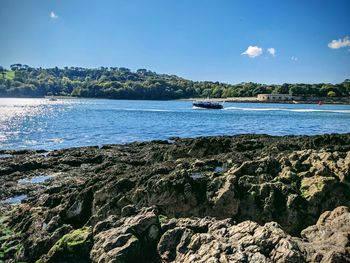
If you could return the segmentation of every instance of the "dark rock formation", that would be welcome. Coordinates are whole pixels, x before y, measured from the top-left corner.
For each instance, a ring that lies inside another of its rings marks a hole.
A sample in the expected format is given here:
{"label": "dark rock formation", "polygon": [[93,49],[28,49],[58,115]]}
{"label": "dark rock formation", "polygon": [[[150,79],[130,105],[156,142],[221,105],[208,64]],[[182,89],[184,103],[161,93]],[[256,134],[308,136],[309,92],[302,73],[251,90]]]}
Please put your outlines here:
{"label": "dark rock formation", "polygon": [[[350,134],[336,135],[274,137],[261,135],[245,135],[230,137],[204,137],[196,139],[176,139],[172,142],[160,141],[98,147],[86,147],[45,152],[25,151],[1,151],[8,156],[0,160],[0,261],[11,262],[21,261],[62,262],[224,262],[349,262],[350,232],[350,214],[347,208],[350,204]],[[40,183],[30,183],[19,179],[34,178],[40,175],[49,175],[49,179]],[[25,200],[8,199],[17,196]]]}

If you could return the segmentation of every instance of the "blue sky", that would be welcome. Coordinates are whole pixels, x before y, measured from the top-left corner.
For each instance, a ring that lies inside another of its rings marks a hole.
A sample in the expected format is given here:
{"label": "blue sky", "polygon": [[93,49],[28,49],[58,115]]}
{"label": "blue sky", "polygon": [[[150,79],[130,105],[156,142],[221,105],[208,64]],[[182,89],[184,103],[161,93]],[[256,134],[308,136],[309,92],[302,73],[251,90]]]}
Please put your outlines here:
{"label": "blue sky", "polygon": [[161,73],[175,74],[192,80],[208,80],[235,83],[252,81],[262,83],[328,82],[336,83],[350,77],[350,30],[350,0],[291,0],[287,1],[200,0],[101,0],[97,1],[69,0],[0,0],[0,65],[7,67],[14,63],[21,63],[36,67],[73,66],[91,67],[108,66],[127,67],[133,70],[144,68]]}

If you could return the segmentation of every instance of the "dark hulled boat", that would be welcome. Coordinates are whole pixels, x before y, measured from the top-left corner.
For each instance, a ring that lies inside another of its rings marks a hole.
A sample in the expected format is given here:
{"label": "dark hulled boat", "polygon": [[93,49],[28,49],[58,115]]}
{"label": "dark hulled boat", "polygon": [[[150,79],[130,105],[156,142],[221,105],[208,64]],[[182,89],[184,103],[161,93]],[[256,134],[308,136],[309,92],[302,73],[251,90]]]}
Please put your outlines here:
{"label": "dark hulled boat", "polygon": [[193,108],[197,108],[212,109],[223,109],[223,104],[219,102],[207,100],[203,100],[201,101],[193,101],[192,106],[193,104]]}

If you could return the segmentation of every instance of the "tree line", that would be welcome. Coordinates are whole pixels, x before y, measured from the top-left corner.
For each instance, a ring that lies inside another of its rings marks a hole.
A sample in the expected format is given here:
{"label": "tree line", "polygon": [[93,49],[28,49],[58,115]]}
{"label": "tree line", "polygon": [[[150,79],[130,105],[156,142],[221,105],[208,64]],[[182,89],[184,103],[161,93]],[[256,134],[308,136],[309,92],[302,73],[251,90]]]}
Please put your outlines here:
{"label": "tree line", "polygon": [[147,99],[162,100],[201,97],[223,98],[232,97],[248,97],[255,96],[259,94],[291,94],[296,96],[315,97],[343,97],[350,96],[350,80],[348,79],[338,84],[321,83],[317,84],[294,84],[268,85],[249,82],[237,84],[230,84],[208,81],[193,81],[182,78],[175,75],[159,74],[145,69],[139,69],[134,72],[127,68],[121,67],[103,67],[90,69],[78,67],[50,68],[34,68],[27,65],[17,64],[12,64],[8,70],[0,66],[0,97],[28,97],[61,96],[89,97],[94,98],[125,99]]}

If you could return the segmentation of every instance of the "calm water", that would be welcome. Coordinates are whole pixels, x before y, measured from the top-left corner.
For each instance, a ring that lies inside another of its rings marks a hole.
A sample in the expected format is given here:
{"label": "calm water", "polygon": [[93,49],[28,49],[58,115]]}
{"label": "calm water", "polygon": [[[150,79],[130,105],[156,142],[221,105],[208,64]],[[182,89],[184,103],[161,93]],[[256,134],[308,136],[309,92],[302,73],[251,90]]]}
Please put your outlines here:
{"label": "calm water", "polygon": [[45,99],[0,99],[0,149],[20,149],[24,148],[37,149],[53,149],[77,146],[96,145],[101,145],[109,143],[122,143],[158,139],[166,139],[173,136],[186,137],[192,137],[208,135],[229,135],[247,133],[262,133],[274,135],[302,134],[307,135],[327,133],[341,133],[350,132],[350,105],[326,105],[282,104],[230,103],[225,103],[225,110],[204,110],[192,109],[191,101],[130,101],[79,99],[69,99],[54,101],[49,101]]}
{"label": "calm water", "polygon": [[3,201],[2,202],[6,204],[11,204],[13,205],[20,204],[22,201],[23,200],[27,199],[27,195],[22,194],[24,195],[19,195],[12,197],[8,198]]}
{"label": "calm water", "polygon": [[17,182],[20,184],[30,184],[39,183],[43,183],[51,178],[53,176],[45,175],[38,175],[40,176],[30,177],[32,178],[19,179]]}

